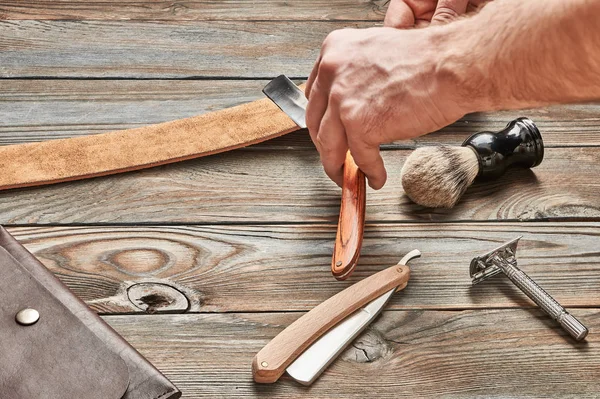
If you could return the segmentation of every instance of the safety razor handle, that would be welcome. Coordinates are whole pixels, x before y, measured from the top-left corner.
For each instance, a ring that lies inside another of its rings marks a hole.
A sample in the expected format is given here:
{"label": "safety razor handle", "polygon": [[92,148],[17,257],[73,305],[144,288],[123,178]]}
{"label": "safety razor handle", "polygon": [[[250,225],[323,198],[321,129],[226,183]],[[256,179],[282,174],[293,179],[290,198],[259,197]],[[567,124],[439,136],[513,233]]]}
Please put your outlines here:
{"label": "safety razor handle", "polygon": [[514,284],[532,300],[543,310],[559,323],[563,329],[569,333],[575,340],[582,340],[588,335],[588,330],[582,323],[569,313],[550,295],[536,283],[524,272],[512,263],[505,260],[494,254],[492,260]]}
{"label": "safety razor handle", "polygon": [[358,168],[348,150],[344,165],[344,175],[340,210],[337,230],[331,266],[332,275],[338,280],[346,280],[354,270],[358,261],[362,244],[365,219],[366,195],[366,181],[364,173]]}

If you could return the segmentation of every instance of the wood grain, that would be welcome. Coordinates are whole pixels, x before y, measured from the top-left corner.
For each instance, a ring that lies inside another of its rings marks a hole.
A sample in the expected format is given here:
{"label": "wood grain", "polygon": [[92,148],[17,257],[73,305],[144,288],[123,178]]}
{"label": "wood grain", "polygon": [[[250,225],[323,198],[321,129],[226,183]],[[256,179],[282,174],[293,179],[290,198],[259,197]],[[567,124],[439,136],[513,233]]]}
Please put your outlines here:
{"label": "wood grain", "polygon": [[99,20],[166,20],[173,21],[196,20],[351,20],[365,20],[382,21],[389,1],[379,0],[366,1],[354,0],[295,0],[282,2],[265,0],[246,2],[230,0],[196,1],[154,1],[150,0],[130,1],[97,1],[49,0],[30,1],[31,0],[3,1],[0,7],[0,19],[38,19]]}
{"label": "wood grain", "polygon": [[[184,391],[184,398],[211,397],[419,398],[546,397],[596,398],[600,390],[599,313],[600,182],[597,171],[600,158],[600,104],[576,104],[532,110],[469,115],[436,134],[384,145],[390,180],[383,191],[368,193],[365,238],[360,263],[354,275],[345,282],[334,281],[329,270],[341,192],[325,177],[306,131],[231,153],[130,174],[0,193],[0,223],[31,225],[9,228],[41,261]],[[253,1],[217,1],[11,0],[0,3],[0,145],[99,133],[174,120],[258,99],[266,79],[283,73],[300,78],[309,73],[324,37],[335,28],[380,26],[388,1],[331,0]],[[308,389],[284,377],[271,386],[254,384],[251,371],[252,358],[266,343],[310,309],[354,283],[393,264],[414,247],[424,252],[411,266],[411,278],[405,290],[393,296],[386,312]],[[409,149],[431,144],[460,144],[471,132],[497,130],[519,115],[533,118],[543,134],[547,150],[545,162],[531,172],[513,172],[494,183],[476,184],[454,211],[435,211],[411,205],[402,193],[398,174]],[[502,276],[472,287],[468,274],[469,259],[523,233],[518,265],[592,330],[586,343],[577,343]]]}
{"label": "wood grain", "polygon": [[[178,119],[242,104],[262,97],[261,90],[268,80],[207,80],[177,80],[173,81],[151,80],[4,80],[0,86],[0,145],[92,134],[131,128]],[[384,149],[411,148],[442,143],[458,145],[472,133],[499,130],[510,120],[523,115],[530,117],[537,125],[542,133],[546,148],[561,146],[600,146],[600,104],[575,104],[520,111],[511,111],[469,115],[439,132],[411,140],[400,141],[392,145],[384,145]],[[253,148],[266,150],[283,149],[314,149],[309,137],[305,131],[267,142]]]}
{"label": "wood grain", "polygon": [[[0,193],[0,224],[134,223],[183,223],[187,224],[324,222],[336,223],[339,215],[340,189],[324,175],[316,150],[292,151],[236,151],[141,171],[35,188],[12,190]],[[513,170],[496,181],[477,183],[469,188],[459,204],[453,209],[428,209],[413,204],[403,193],[399,179],[401,167],[409,151],[386,151],[382,154],[390,177],[385,187],[380,191],[367,190],[366,223],[378,221],[416,221],[559,220],[579,220],[600,217],[600,182],[597,171],[600,153],[596,148],[547,148],[543,163],[532,170]]]}
{"label": "wood grain", "polygon": [[127,129],[179,119],[239,105],[264,97],[261,92],[267,80],[215,81],[109,80],[4,80],[0,86],[0,145],[64,138]]}
{"label": "wood grain", "polygon": [[113,316],[105,318],[111,325],[172,380],[184,393],[185,398],[209,397],[214,398],[244,397],[295,398],[475,398],[536,398],[545,397],[596,398],[600,387],[600,334],[600,313],[593,309],[577,309],[574,314],[590,326],[591,332],[586,343],[575,343],[540,310],[509,310],[449,311],[387,311],[332,364],[310,388],[302,386],[284,377],[274,385],[253,384],[250,364],[255,353],[286,326],[298,318],[299,314],[279,313],[254,314],[168,315],[139,317]]}
{"label": "wood grain", "polygon": [[0,21],[0,78],[36,77],[121,78],[141,78],[274,77],[284,72],[289,76],[307,76],[316,60],[323,40],[330,31],[347,27],[362,27],[373,26],[373,22],[288,22],[200,21],[171,23],[167,22],[71,21],[25,21]]}
{"label": "wood grain", "polygon": [[600,223],[527,223],[392,224],[367,225],[361,259],[354,274],[347,281],[337,282],[331,275],[329,268],[336,225],[249,226],[95,227],[11,227],[9,231],[80,297],[100,313],[141,312],[153,304],[156,312],[170,309],[156,306],[164,296],[161,290],[154,290],[160,298],[140,304],[130,302],[127,289],[138,282],[171,286],[188,298],[190,312],[306,311],[353,284],[396,263],[410,250],[419,249],[424,255],[411,263],[411,278],[406,289],[392,298],[389,307],[395,309],[466,309],[524,307],[536,307],[531,301],[507,280],[500,276],[472,287],[468,269],[470,260],[519,235],[523,235],[517,255],[519,267],[569,310],[573,307],[600,306],[600,258],[597,247],[600,237]]}
{"label": "wood grain", "polygon": [[338,223],[331,265],[332,275],[339,280],[346,280],[354,270],[359,259],[364,233],[366,201],[366,181],[364,173],[358,167],[348,150],[343,167],[343,179],[340,210]]}

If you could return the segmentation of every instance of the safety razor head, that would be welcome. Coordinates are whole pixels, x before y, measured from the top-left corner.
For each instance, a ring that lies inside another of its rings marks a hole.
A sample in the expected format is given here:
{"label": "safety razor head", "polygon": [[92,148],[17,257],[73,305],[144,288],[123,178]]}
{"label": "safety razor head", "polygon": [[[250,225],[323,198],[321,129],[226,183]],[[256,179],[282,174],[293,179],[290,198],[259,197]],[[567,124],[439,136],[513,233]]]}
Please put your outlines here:
{"label": "safety razor head", "polygon": [[516,262],[516,250],[521,236],[520,236],[502,245],[483,255],[473,258],[470,264],[470,274],[473,284],[477,284],[502,272],[502,270],[497,264],[497,259],[498,257],[503,260],[511,263]]}

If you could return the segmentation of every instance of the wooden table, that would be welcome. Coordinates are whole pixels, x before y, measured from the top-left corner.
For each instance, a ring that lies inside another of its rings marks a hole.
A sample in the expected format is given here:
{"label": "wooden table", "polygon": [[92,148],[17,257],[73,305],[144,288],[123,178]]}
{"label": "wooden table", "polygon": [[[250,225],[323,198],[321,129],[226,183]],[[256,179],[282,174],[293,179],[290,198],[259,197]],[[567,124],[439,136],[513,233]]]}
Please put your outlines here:
{"label": "wooden table", "polygon": [[[0,193],[0,222],[78,295],[182,389],[185,397],[296,397],[335,398],[600,397],[600,175],[600,105],[560,106],[528,111],[470,115],[442,131],[419,139],[386,145],[383,155],[391,179],[382,191],[368,191],[366,232],[361,261],[355,274],[346,283],[333,280],[329,268],[341,191],[327,179],[305,131],[252,147],[202,159],[120,175]],[[344,27],[366,27],[382,23],[385,1],[332,0],[328,1],[119,1],[19,0],[0,3],[0,141],[9,144],[91,134],[186,117],[254,100],[268,79],[282,73],[304,80],[328,31]],[[308,389],[286,378],[273,385],[253,384],[250,365],[255,353],[300,315],[351,284],[390,265],[415,247],[425,255],[414,263],[410,286],[393,298],[383,315]],[[403,194],[399,180],[400,167],[412,148],[432,144],[460,144],[468,134],[482,130],[496,130],[518,115],[530,116],[539,126],[547,146],[544,162],[532,171],[514,171],[495,182],[474,185],[454,210],[430,210],[411,204]],[[467,268],[471,258],[521,234],[518,265],[592,329],[586,343],[575,343],[506,279],[498,278],[472,288]]]}

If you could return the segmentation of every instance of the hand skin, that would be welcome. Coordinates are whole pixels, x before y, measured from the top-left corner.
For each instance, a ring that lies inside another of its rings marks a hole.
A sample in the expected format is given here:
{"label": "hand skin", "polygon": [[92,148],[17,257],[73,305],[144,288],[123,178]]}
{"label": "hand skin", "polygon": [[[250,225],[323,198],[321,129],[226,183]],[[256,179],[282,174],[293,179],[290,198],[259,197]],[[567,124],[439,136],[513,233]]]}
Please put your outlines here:
{"label": "hand skin", "polygon": [[446,24],[419,29],[400,30],[391,28],[347,29],[332,32],[323,43],[321,54],[307,82],[306,93],[309,99],[307,110],[307,123],[311,137],[319,152],[325,171],[334,182],[341,186],[345,153],[349,149],[357,165],[366,175],[372,188],[379,189],[386,183],[386,172],[379,151],[380,144],[430,133],[456,121],[466,113],[508,109],[519,109],[559,103],[587,101],[600,98],[600,30],[596,28],[600,15],[600,0],[503,0],[489,3],[475,15]]}
{"label": "hand skin", "polygon": [[415,27],[420,28],[432,25],[447,23],[468,12],[476,11],[484,2],[490,0],[390,0],[384,21],[384,26],[398,28],[410,28]]}

